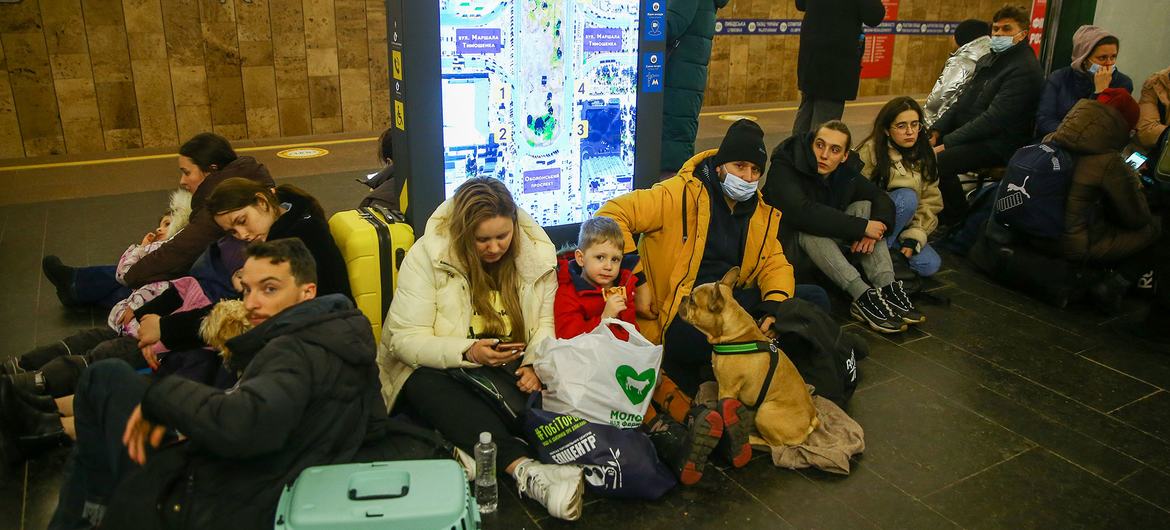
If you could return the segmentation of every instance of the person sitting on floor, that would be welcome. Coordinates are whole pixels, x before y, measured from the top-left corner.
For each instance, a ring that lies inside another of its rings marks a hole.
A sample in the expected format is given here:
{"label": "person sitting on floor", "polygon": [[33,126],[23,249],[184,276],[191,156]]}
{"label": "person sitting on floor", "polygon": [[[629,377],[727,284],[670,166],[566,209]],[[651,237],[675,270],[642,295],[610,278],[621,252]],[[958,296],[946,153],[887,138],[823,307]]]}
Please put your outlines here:
{"label": "person sitting on floor", "polygon": [[[581,517],[584,474],[579,466],[542,464],[535,459],[536,451],[524,442],[520,420],[529,394],[542,388],[529,355],[544,339],[554,337],[553,309],[556,285],[556,250],[542,228],[525,212],[517,207],[509,190],[495,178],[471,178],[459,186],[452,197],[440,205],[429,218],[425,232],[408,251],[399,272],[398,287],[386,317],[378,353],[384,399],[391,411],[408,413],[413,419],[430,424],[465,452],[471,453],[482,432],[489,432],[499,451],[499,469],[514,478],[521,493],[541,503],[554,518],[573,520]],[[480,390],[487,383],[497,389],[492,398]],[[511,349],[497,348],[506,343],[522,343]]]}
{"label": "person sitting on floor", "polygon": [[386,415],[379,394],[375,349],[369,322],[344,295],[317,296],[315,262],[301,240],[285,239],[249,245],[241,277],[251,330],[227,342],[234,369],[242,372],[238,384],[227,391],[178,377],[165,377],[152,381],[137,374],[127,363],[113,359],[94,364],[83,376],[75,402],[78,441],[50,528],[171,528],[180,522],[192,528],[271,529],[280,492],[307,467],[349,462],[356,455],[372,423]]}
{"label": "person sitting on floor", "polygon": [[1072,61],[1070,65],[1052,72],[1049,76],[1040,99],[1036,119],[1036,137],[1043,137],[1056,131],[1063,119],[1078,101],[1084,99],[1094,99],[1108,88],[1123,88],[1128,92],[1133,93],[1133,82],[1128,76],[1117,70],[1116,63],[1119,50],[1119,39],[1104,29],[1094,25],[1084,25],[1077,29],[1072,38]]}
{"label": "person sitting on floor", "polygon": [[[561,259],[558,268],[558,286],[554,306],[556,338],[570,338],[593,331],[605,319],[618,319],[636,325],[636,293],[639,282],[644,282],[644,275],[632,272],[638,261],[637,255],[623,256],[623,235],[620,227],[612,218],[598,216],[584,221],[580,228],[577,248],[573,260]],[[642,429],[654,444],[657,453],[685,485],[695,484],[701,479],[708,456],[718,443],[723,430],[723,421],[717,412],[699,404],[676,412],[685,417],[683,424],[673,419],[671,412],[672,406],[683,406],[691,400],[678,392],[669,392],[678,387],[662,373],[653,401],[644,414]],[[629,336],[625,329],[611,325],[611,332],[620,340],[627,340]]]}
{"label": "person sitting on floor", "polygon": [[938,156],[940,187],[944,203],[939,223],[954,226],[966,218],[968,203],[958,176],[964,173],[1004,165],[1016,150],[1032,138],[1034,118],[1043,83],[1043,74],[1036,57],[1026,39],[1030,22],[1028,11],[1020,7],[1006,6],[995,13],[992,26],[991,52],[979,60],[971,78],[953,106],[932,125],[930,139]]}
{"label": "person sitting on floor", "polygon": [[1121,154],[1138,119],[1139,111],[1136,103],[1125,89],[1107,89],[1095,99],[1079,101],[1060,124],[1059,128],[1045,139],[1075,156],[1075,165],[1065,207],[1064,232],[1058,243],[1058,253],[1066,259],[1078,263],[1089,263],[1114,269],[1121,276],[1099,288],[1097,294],[1106,312],[1120,312],[1121,298],[1128,289],[1156,267],[1157,245],[1162,233],[1161,218],[1151,211],[1139,174],[1123,160]]}
{"label": "person sitting on floor", "polygon": [[[229,234],[210,246],[189,270],[189,275],[166,282],[168,288],[136,309],[127,308],[118,318],[119,325],[137,324],[137,336],[111,336],[111,332],[86,331],[20,356],[14,365],[21,372],[11,375],[14,399],[0,398],[0,409],[18,421],[17,436],[30,451],[60,442],[69,432],[68,413],[64,423],[49,415],[58,412],[65,414],[71,407],[68,401],[85,369],[94,362],[109,358],[123,359],[136,369],[148,368],[160,374],[175,374],[205,383],[221,380],[222,363],[199,334],[200,324],[218,300],[237,297],[238,290],[232,281],[244,262],[245,243],[295,238],[305,243],[318,267],[318,291],[323,295],[338,293],[352,300],[345,262],[329,231],[325,215],[315,198],[294,186],[282,185],[274,192],[246,178],[224,180],[206,200],[206,209],[214,214],[214,220]],[[57,403],[46,402],[40,412],[19,402],[36,402],[41,395],[50,395]]]}
{"label": "person sitting on floor", "polygon": [[942,115],[946,113],[954,103],[974,72],[977,62],[990,52],[990,25],[985,21],[974,19],[967,19],[957,25],[953,37],[953,43],[955,50],[947,60],[939,77],[931,91],[923,107],[925,116],[922,122],[927,129]]}
{"label": "person sitting on floor", "polygon": [[[185,190],[172,191],[170,201],[171,207],[163,218],[158,229],[153,232],[146,234],[139,245],[131,245],[122,255],[117,264],[115,276],[119,282],[124,281],[124,274],[144,256],[155,250],[183,229],[189,220],[191,194]],[[125,299],[115,304],[107,318],[108,325],[120,335],[137,337],[137,322],[123,322],[121,318],[127,309],[133,311],[154,298],[168,287],[168,283],[164,281],[149,283],[135,290]]]}
{"label": "person sitting on floor", "polygon": [[[763,192],[765,201],[776,206],[785,216],[778,233],[786,248],[800,250],[797,260],[797,274],[807,275],[806,259],[850,296],[852,316],[879,333],[895,333],[907,330],[907,324],[925,322],[925,316],[915,309],[900,281],[895,279],[890,255],[884,244],[879,245],[895,222],[895,209],[890,197],[859,173],[858,162],[850,160],[851,134],[845,123],[834,120],[821,125],[814,132],[789,138],[776,147],[772,154],[772,163]],[[848,249],[860,259],[865,278],[845,256],[841,245],[848,245]]]}
{"label": "person sitting on floor", "polygon": [[200,133],[183,144],[179,150],[180,188],[192,193],[190,222],[186,228],[155,251],[141,259],[124,274],[121,282],[115,277],[116,267],[112,265],[75,268],[64,265],[57,256],[49,255],[42,260],[42,271],[56,289],[57,295],[64,306],[75,307],[95,305],[107,309],[128,296],[132,290],[152,282],[169,280],[185,275],[200,255],[224,233],[205,209],[204,202],[219,183],[229,178],[238,177],[255,181],[267,188],[275,187],[275,183],[265,166],[249,156],[238,156],[225,138],[211,133]]}
{"label": "person sitting on floor", "polygon": [[928,242],[928,238],[937,226],[937,216],[943,207],[941,194],[938,188],[937,162],[926,135],[922,134],[923,112],[914,98],[903,96],[892,99],[877,114],[871,135],[857,149],[857,156],[863,164],[861,173],[890,195],[895,207],[895,221],[885,239],[886,246],[900,254],[894,259],[904,259],[914,273],[926,277],[934,275],[941,267],[941,258]]}
{"label": "person sitting on floor", "polygon": [[[624,253],[638,252],[639,260],[633,271],[646,275],[634,298],[639,331],[645,338],[665,348],[660,371],[667,376],[655,391],[654,402],[671,404],[667,409],[675,420],[683,423],[702,382],[715,381],[711,362],[712,348],[704,334],[678,316],[680,301],[697,285],[720,280],[734,267],[740,267],[740,278],[733,291],[737,302],[753,315],[761,331],[771,339],[777,336],[774,326],[779,305],[795,295],[827,305],[827,296],[819,286],[798,286],[776,234],[782,225],[780,212],[763,202],[757,190],[767,158],[761,127],[751,120],[741,119],[730,125],[718,149],[696,153],[676,175],[647,188],[612,198],[596,214],[614,219],[622,231]],[[718,454],[737,467],[744,466],[752,453],[747,438],[752,426],[739,420],[745,406],[736,399],[723,399],[714,405],[725,426]]]}

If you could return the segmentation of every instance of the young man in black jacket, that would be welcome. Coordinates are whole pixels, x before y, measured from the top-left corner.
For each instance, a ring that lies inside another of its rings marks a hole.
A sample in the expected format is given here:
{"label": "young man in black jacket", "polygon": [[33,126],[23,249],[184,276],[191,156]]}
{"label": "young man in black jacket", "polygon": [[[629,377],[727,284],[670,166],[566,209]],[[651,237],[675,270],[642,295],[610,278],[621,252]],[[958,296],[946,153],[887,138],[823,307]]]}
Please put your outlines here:
{"label": "young man in black jacket", "polygon": [[[776,147],[771,156],[771,166],[762,192],[764,200],[781,211],[780,234],[781,242],[795,267],[798,281],[807,282],[808,260],[834,283],[847,292],[853,301],[851,311],[854,317],[879,332],[890,333],[905,331],[907,324],[924,322],[925,317],[914,308],[900,282],[895,280],[889,252],[879,244],[888,228],[893,225],[895,209],[888,195],[859,173],[856,162],[850,159],[851,133],[844,123],[835,120],[827,122],[811,133],[791,137]],[[869,283],[846,257],[842,247],[843,243],[858,257]]]}
{"label": "young man in black jacket", "polygon": [[343,294],[316,297],[316,273],[314,259],[299,238],[250,245],[242,272],[244,300],[253,329],[229,341],[229,368],[240,373],[238,385],[226,391],[177,377],[165,377],[151,382],[137,375],[125,362],[112,360],[94,364],[81,379],[75,403],[78,439],[76,450],[51,528],[73,528],[86,523],[115,528],[183,527],[188,528],[270,528],[281,489],[308,466],[350,462],[371,432],[386,421],[375,362],[376,352],[368,321]]}
{"label": "young man in black jacket", "polygon": [[1030,141],[1034,126],[1034,119],[1044,82],[1042,70],[1026,38],[1030,27],[1029,12],[1020,7],[1004,6],[993,16],[991,52],[980,59],[970,80],[954,105],[933,124],[931,139],[938,157],[940,190],[944,201],[944,209],[939,216],[941,224],[952,225],[961,221],[967,213],[968,205],[958,176],[967,172],[1005,165],[1015,151]]}

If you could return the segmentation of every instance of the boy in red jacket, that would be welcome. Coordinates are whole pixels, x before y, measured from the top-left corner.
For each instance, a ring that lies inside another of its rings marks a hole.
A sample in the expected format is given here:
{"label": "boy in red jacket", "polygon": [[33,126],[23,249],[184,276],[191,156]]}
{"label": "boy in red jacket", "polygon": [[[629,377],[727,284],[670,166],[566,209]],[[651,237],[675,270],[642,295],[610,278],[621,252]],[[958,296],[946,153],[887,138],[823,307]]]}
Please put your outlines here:
{"label": "boy in red jacket", "polygon": [[[554,304],[555,328],[557,338],[570,338],[594,330],[603,318],[617,318],[636,326],[634,296],[639,279],[632,271],[638,260],[637,255],[623,256],[621,230],[612,219],[597,217],[585,221],[580,228],[578,247],[574,254],[574,260],[562,259],[559,264],[558,275],[559,285]],[[625,340],[629,337],[624,329],[614,326],[612,330],[618,338]],[[617,240],[613,239],[615,229]]]}
{"label": "boy in red jacket", "polygon": [[[615,318],[636,325],[634,297],[637,286],[644,279],[631,271],[638,261],[638,255],[623,256],[623,234],[617,222],[607,217],[594,217],[582,223],[574,259],[561,258],[558,270],[559,285],[554,303],[555,332],[558,339],[570,338],[594,330],[604,318]],[[722,417],[713,410],[691,402],[665,374],[661,374],[652,403],[645,413],[642,429],[650,438],[663,462],[675,472],[682,484],[690,485],[700,481],[708,456],[718,443],[723,431]],[[621,340],[628,340],[628,333],[622,328],[611,326],[614,335]]]}

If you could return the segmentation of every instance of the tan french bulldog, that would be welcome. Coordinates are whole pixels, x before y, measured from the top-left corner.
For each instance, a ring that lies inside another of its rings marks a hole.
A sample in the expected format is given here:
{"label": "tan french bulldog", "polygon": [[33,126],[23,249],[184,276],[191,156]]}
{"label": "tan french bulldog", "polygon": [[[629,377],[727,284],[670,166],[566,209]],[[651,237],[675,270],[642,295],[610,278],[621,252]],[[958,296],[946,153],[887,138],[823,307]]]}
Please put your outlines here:
{"label": "tan french bulldog", "polygon": [[[765,441],[771,446],[789,446],[801,444],[820,422],[805,383],[795,367],[783,352],[776,349],[776,362],[772,360],[770,341],[761,331],[755,321],[732,297],[732,288],[738,280],[739,267],[729,270],[720,281],[697,286],[681,302],[678,315],[705,335],[716,351],[713,355],[713,366],[719,389],[719,399],[734,398],[755,409],[755,427]],[[761,392],[767,380],[768,385],[761,400]],[[720,353],[719,345],[730,346]]]}

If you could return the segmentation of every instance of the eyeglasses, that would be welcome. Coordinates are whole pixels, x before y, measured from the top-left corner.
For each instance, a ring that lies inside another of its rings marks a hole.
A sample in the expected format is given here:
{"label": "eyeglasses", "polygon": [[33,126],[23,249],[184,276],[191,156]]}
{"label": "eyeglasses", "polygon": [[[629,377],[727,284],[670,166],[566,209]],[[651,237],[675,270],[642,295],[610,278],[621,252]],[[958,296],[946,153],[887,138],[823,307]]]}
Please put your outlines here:
{"label": "eyeglasses", "polygon": [[913,121],[911,122],[901,122],[893,125],[892,128],[900,132],[906,132],[907,130],[916,131],[920,130],[921,126],[920,121]]}

